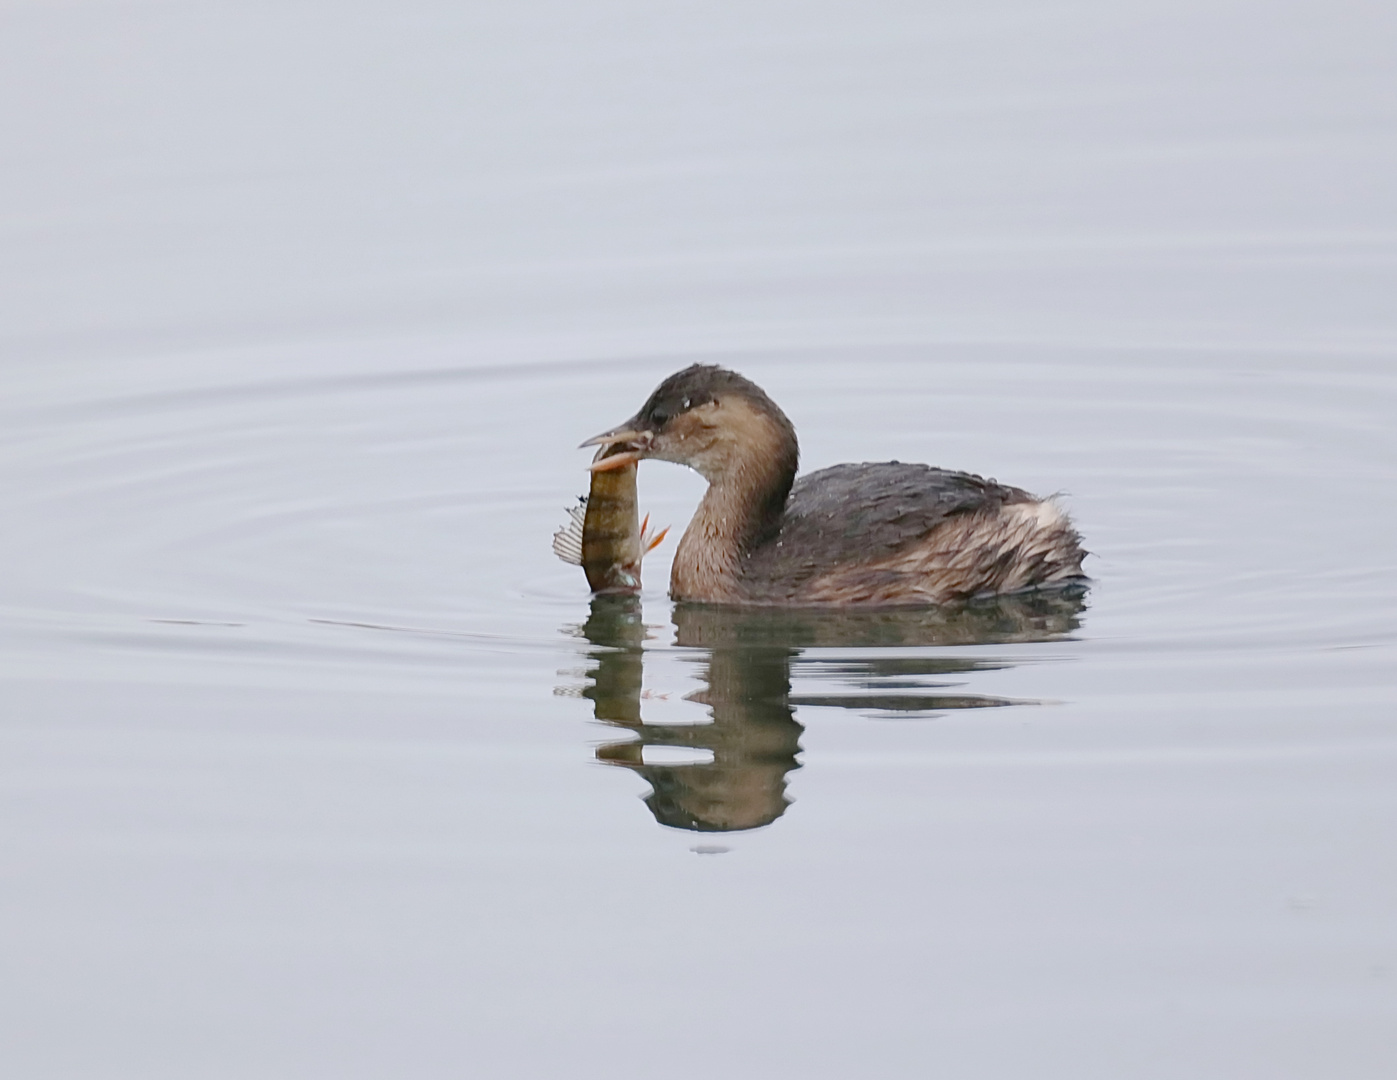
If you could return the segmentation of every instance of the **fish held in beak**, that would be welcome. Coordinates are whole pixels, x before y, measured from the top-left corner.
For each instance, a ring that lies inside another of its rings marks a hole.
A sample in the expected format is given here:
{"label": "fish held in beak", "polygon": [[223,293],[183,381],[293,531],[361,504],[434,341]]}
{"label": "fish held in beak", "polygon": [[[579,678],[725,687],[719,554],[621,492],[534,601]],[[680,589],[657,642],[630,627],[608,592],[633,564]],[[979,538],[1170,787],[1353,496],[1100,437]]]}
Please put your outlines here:
{"label": "fish held in beak", "polygon": [[601,448],[588,469],[593,473],[609,471],[633,464],[645,457],[655,434],[639,426],[633,420],[584,441],[579,448],[597,446]]}

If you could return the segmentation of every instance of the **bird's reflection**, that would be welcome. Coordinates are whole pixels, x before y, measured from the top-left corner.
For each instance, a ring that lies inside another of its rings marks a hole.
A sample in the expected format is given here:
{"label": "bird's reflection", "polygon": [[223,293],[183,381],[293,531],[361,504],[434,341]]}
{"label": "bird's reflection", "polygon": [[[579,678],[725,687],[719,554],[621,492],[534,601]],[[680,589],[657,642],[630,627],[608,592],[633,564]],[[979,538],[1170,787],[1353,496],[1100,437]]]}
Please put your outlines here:
{"label": "bird's reflection", "polygon": [[[639,737],[598,747],[598,760],[632,769],[652,786],[646,803],[660,824],[697,831],[727,831],[749,829],[770,823],[785,810],[785,775],[795,767],[801,726],[795,722],[789,697],[791,648],[776,644],[707,649],[700,678],[707,686],[687,698],[710,707],[713,723],[697,725],[647,725],[641,714],[644,627],[635,597],[595,596],[583,634],[595,647],[583,695],[593,701],[596,719],[634,732]],[[664,747],[711,752],[712,761],[680,764],[647,764],[643,757],[645,747]]]}
{"label": "bird's reflection", "polygon": [[[627,730],[634,736],[596,749],[599,761],[632,769],[652,786],[646,802],[659,824],[703,833],[748,830],[769,824],[785,813],[787,774],[797,768],[802,726],[794,716],[795,706],[835,706],[889,715],[924,715],[948,710],[1016,704],[1007,699],[944,691],[946,676],[1011,665],[1009,661],[978,657],[878,656],[876,649],[1049,641],[1074,631],[1084,604],[1082,591],[1070,590],[1006,597],[949,608],[855,612],[726,609],[704,605],[678,605],[674,611],[677,646],[697,650],[702,688],[685,699],[708,707],[711,724],[647,724],[642,715],[642,682],[646,629],[636,597],[596,596],[581,633],[592,646],[584,696],[593,702],[596,719]],[[711,752],[713,760],[666,764],[645,761],[647,746]],[[792,672],[847,685],[847,693],[792,695]],[[803,658],[806,648],[821,649],[819,657]]]}

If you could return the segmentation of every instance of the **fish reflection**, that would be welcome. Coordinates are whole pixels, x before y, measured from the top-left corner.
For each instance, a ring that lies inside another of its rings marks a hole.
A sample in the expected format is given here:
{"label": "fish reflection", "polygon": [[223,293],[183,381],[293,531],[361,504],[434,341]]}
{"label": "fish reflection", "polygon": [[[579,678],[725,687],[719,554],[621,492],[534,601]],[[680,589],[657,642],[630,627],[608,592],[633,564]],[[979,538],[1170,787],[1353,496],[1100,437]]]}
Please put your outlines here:
{"label": "fish reflection", "polygon": [[[1075,629],[1084,604],[1081,590],[1001,597],[953,608],[871,611],[736,610],[703,605],[678,605],[674,610],[677,646],[698,650],[702,688],[685,699],[708,707],[711,724],[648,724],[642,716],[645,627],[637,597],[596,595],[581,633],[593,646],[583,696],[593,702],[595,718],[633,736],[597,748],[598,761],[632,769],[652,787],[645,802],[660,825],[701,832],[745,831],[772,823],[786,811],[787,775],[799,767],[801,726],[793,710],[801,705],[849,708],[882,715],[923,716],[959,709],[1019,704],[1011,699],[952,692],[942,678],[1011,665],[1008,661],[979,658],[862,655],[861,649],[1036,642],[1058,639]],[[848,692],[812,695],[791,694],[792,673],[847,684]],[[644,759],[647,746],[711,753],[712,760],[666,764]],[[806,648],[852,650],[845,655],[802,657]]]}
{"label": "fish reflection", "polygon": [[[588,641],[602,648],[589,654],[594,662],[583,696],[593,701],[596,719],[632,732],[639,737],[598,747],[597,760],[632,769],[652,786],[646,802],[658,822],[671,827],[707,832],[752,829],[769,823],[784,813],[786,774],[796,768],[801,726],[794,720],[789,695],[790,648],[779,645],[712,649],[706,656],[701,678],[707,687],[686,698],[710,707],[713,723],[698,725],[648,725],[641,716],[644,628],[638,600],[633,597],[596,596],[583,632]],[[711,752],[712,761],[677,764],[651,764],[643,759],[647,746]]]}

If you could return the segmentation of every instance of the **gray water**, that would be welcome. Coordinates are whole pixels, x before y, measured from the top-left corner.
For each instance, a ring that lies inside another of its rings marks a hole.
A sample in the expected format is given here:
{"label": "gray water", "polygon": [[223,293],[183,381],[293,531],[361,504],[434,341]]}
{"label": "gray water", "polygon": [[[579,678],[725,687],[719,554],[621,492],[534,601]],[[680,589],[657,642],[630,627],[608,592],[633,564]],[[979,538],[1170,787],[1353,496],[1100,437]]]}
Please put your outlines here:
{"label": "gray water", "polygon": [[[17,1077],[1373,1077],[1397,1073],[1397,83],[1391,6],[1254,3],[912,4],[191,4],[0,3],[0,688],[1,1066]],[[628,416],[665,374],[694,361],[727,363],[759,382],[797,423],[804,467],[895,458],[969,469],[1063,499],[1092,549],[1086,594],[902,615],[750,617],[671,607],[667,563],[703,481],[660,462],[641,467],[642,508],[675,532],[647,562],[640,604],[590,602],[580,571],[552,558],[550,536],[587,482],[581,440]]]}

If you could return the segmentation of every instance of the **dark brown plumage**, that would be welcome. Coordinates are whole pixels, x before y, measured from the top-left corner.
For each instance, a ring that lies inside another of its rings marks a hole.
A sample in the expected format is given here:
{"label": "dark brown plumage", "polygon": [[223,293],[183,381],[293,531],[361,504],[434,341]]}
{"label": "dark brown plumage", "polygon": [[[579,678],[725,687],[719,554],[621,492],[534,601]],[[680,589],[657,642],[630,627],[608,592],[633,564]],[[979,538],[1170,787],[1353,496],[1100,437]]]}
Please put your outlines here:
{"label": "dark brown plumage", "polygon": [[715,366],[695,365],[665,379],[631,420],[592,441],[611,443],[613,452],[594,464],[593,469],[620,467],[648,457],[689,465],[706,477],[710,486],[676,552],[670,594],[678,600],[754,605],[899,605],[940,603],[1079,580],[1084,553],[1075,529],[1053,502],[972,474],[898,462],[837,465],[795,481],[799,446],[790,420],[762,390],[741,375]]}

